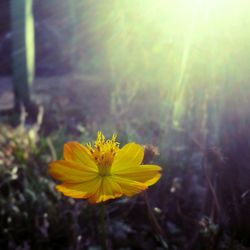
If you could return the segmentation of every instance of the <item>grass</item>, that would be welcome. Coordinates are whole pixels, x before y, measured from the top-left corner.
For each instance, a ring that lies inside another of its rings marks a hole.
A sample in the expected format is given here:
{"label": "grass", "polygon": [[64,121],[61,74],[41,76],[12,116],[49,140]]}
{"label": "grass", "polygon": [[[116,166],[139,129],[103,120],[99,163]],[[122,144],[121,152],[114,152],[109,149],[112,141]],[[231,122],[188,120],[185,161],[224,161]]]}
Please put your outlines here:
{"label": "grass", "polygon": [[[227,124],[217,138],[217,144],[208,142],[214,136],[212,128],[207,125],[206,137],[191,118],[187,116],[185,127],[175,127],[169,116],[167,126],[160,117],[157,100],[151,96],[158,93],[137,90],[125,106],[121,97],[104,95],[101,88],[91,92],[97,96],[102,92],[108,110],[103,118],[102,108],[97,109],[94,116],[90,116],[89,108],[80,113],[83,107],[90,105],[87,99],[82,98],[78,88],[72,90],[76,98],[65,106],[56,99],[51,97],[51,102],[45,103],[43,122],[41,116],[35,124],[28,126],[24,118],[18,127],[0,124],[0,179],[1,207],[0,220],[1,224],[0,245],[2,249],[30,248],[35,249],[97,249],[100,241],[98,237],[98,208],[89,205],[84,201],[66,198],[54,190],[55,183],[47,174],[47,164],[56,158],[62,158],[62,144],[69,140],[76,140],[85,143],[94,139],[95,132],[100,129],[111,135],[114,131],[118,132],[121,143],[133,140],[143,144],[149,143],[158,147],[160,154],[153,161],[164,168],[162,180],[148,192],[150,206],[158,224],[164,234],[164,240],[153,222],[147,207],[147,203],[142,195],[129,199],[121,199],[107,203],[108,223],[108,243],[111,249],[166,249],[166,241],[170,249],[245,249],[249,246],[248,233],[250,232],[248,215],[249,207],[249,183],[248,158],[249,140],[245,135],[249,134],[249,120],[234,118],[230,112],[223,119]],[[139,97],[147,95],[155,101],[145,106]],[[246,113],[242,112],[241,118],[246,117]],[[86,114],[87,120],[81,121]]]}

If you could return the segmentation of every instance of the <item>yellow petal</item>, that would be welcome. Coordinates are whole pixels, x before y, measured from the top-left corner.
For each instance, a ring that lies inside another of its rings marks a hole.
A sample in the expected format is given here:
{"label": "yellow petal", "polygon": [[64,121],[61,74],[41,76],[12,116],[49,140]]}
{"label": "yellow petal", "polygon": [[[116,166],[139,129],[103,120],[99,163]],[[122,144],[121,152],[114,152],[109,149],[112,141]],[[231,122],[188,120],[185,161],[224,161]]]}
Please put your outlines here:
{"label": "yellow petal", "polygon": [[115,182],[113,181],[111,176],[107,176],[107,177],[102,178],[102,182],[100,186],[100,187],[95,194],[88,199],[89,202],[93,204],[106,201],[110,199],[114,199],[119,197],[123,195],[122,190],[120,186]]}
{"label": "yellow petal", "polygon": [[98,171],[98,168],[95,162],[91,157],[87,148],[79,143],[77,142],[69,142],[64,144],[64,156],[65,160],[78,162],[90,167],[94,170]]}
{"label": "yellow petal", "polygon": [[115,175],[111,177],[113,182],[116,182],[121,187],[122,191],[123,194],[130,197],[143,191],[147,189],[147,185],[144,184],[136,181],[123,178]]}
{"label": "yellow petal", "polygon": [[56,189],[61,192],[66,196],[68,196],[74,198],[88,198],[92,195],[96,193],[96,192],[99,188],[101,183],[101,178],[97,177],[89,181],[84,182],[77,184],[65,183],[56,186]]}
{"label": "yellow petal", "polygon": [[112,173],[114,173],[114,174],[124,169],[129,168],[136,165],[140,165],[143,159],[144,155],[144,148],[138,144],[132,143],[128,143],[130,144],[127,144],[122,148],[118,151],[114,159],[111,169]]}
{"label": "yellow petal", "polygon": [[161,172],[161,167],[154,165],[139,165],[141,166],[136,166],[120,170],[119,173],[117,170],[116,174],[117,176],[128,179],[136,181],[141,182],[149,186],[154,184],[160,179],[161,175],[160,170]]}
{"label": "yellow petal", "polygon": [[96,177],[98,173],[91,168],[91,167],[83,165],[84,164],[74,162],[72,161],[59,160],[59,161],[52,162],[49,166],[49,174],[56,179],[64,182],[73,183],[77,183],[90,180]]}

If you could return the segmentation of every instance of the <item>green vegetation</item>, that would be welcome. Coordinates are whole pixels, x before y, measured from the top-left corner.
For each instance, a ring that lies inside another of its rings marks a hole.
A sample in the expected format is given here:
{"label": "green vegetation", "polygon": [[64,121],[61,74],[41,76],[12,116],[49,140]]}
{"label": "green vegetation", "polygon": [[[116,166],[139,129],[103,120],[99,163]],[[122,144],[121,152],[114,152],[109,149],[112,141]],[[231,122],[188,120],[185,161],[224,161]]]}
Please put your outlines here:
{"label": "green vegetation", "polygon": [[12,62],[13,82],[16,98],[16,108],[20,110],[20,105],[22,104],[29,108],[30,105],[30,94],[29,85],[31,85],[33,81],[34,73],[34,25],[32,5],[33,1],[31,0],[25,0],[17,1],[13,0],[11,3],[11,17],[12,39]]}
{"label": "green vegetation", "polygon": [[[49,162],[62,158],[62,149],[65,142],[73,140],[84,143],[94,140],[97,131],[102,130],[107,137],[117,132],[121,146],[130,141],[135,141],[141,144],[150,144],[149,148],[157,155],[152,161],[163,167],[163,177],[148,193],[149,200],[143,194],[131,199],[123,198],[107,203],[108,243],[110,249],[118,249],[223,250],[245,250],[250,248],[250,176],[249,165],[250,139],[249,85],[250,45],[250,7],[247,0],[233,1],[188,1],[184,0],[172,1],[159,0],[99,1],[95,4],[89,0],[68,2],[59,0],[41,2],[35,0],[37,11],[41,16],[45,32],[43,41],[48,41],[48,55],[41,53],[46,65],[52,72],[53,78],[39,77],[34,87],[34,96],[42,103],[36,124],[25,120],[25,113],[21,114],[21,122],[16,128],[1,122],[0,127],[0,249],[100,249],[99,232],[100,228],[98,208],[82,200],[75,200],[64,197],[54,189],[55,183],[47,173]],[[11,1],[13,37],[13,76],[18,102],[29,103],[29,85],[32,81],[34,63],[33,24],[31,10],[32,1]],[[70,71],[64,69],[69,61]]]}

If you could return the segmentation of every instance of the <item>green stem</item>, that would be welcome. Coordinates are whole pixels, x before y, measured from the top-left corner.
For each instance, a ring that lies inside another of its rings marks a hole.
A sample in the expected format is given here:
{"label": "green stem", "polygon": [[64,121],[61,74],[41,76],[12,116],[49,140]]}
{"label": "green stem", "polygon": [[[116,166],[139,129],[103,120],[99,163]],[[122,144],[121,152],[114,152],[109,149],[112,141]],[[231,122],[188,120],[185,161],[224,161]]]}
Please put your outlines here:
{"label": "green stem", "polygon": [[107,245],[107,238],[106,217],[106,207],[104,203],[102,202],[100,205],[100,224],[101,222],[100,229],[100,234],[102,249],[104,250],[108,250]]}
{"label": "green stem", "polygon": [[11,0],[10,3],[11,18],[12,40],[12,64],[13,74],[12,72],[15,98],[15,109],[19,112],[22,103],[27,109],[31,105],[30,96],[30,86],[33,82],[34,78],[35,49],[34,36],[34,20],[32,6],[33,8],[33,0],[18,0],[20,1]]}

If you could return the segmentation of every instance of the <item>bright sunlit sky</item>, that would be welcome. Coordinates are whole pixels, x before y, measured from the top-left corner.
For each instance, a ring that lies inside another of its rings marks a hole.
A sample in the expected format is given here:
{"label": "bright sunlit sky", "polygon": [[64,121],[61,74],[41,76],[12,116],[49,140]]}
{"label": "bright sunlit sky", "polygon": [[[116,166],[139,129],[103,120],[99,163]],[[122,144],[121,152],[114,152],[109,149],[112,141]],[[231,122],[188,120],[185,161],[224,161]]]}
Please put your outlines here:
{"label": "bright sunlit sky", "polygon": [[[187,96],[201,100],[207,97],[211,98],[220,96],[221,100],[228,94],[238,92],[237,99],[242,101],[242,93],[245,94],[249,79],[250,51],[250,0],[244,0],[125,0],[115,1],[111,0],[99,1],[84,0],[67,3],[65,8],[60,15],[68,18],[61,18],[60,26],[62,30],[67,29],[74,30],[77,37],[73,38],[76,47],[70,45],[70,49],[65,48],[61,53],[75,52],[80,59],[72,57],[77,63],[81,73],[89,70],[91,74],[99,70],[103,73],[108,75],[110,80],[118,87],[117,94],[127,92],[130,97],[139,89],[147,88],[149,86],[159,90],[160,100],[166,100],[166,105],[173,105],[177,117],[181,115],[185,110],[186,105],[185,100]],[[56,11],[51,11],[51,17],[58,15],[60,4]],[[75,4],[77,15],[69,9]],[[70,36],[64,42],[70,41]],[[79,51],[78,47],[85,47]],[[159,104],[164,107],[164,102]]]}
{"label": "bright sunlit sky", "polygon": [[94,26],[100,27],[101,34],[99,39],[101,48],[105,51],[105,64],[111,72],[113,79],[117,84],[122,82],[137,83],[141,86],[147,84],[161,86],[162,92],[169,96],[177,107],[191,87],[193,93],[196,89],[207,90],[213,94],[227,84],[227,91],[229,86],[242,85],[248,80],[250,59],[250,2],[246,0],[235,1],[231,0],[184,0],[170,1],[164,0],[152,1],[138,0],[136,1],[119,1],[108,3],[109,9],[105,4],[101,4],[92,22]]}

